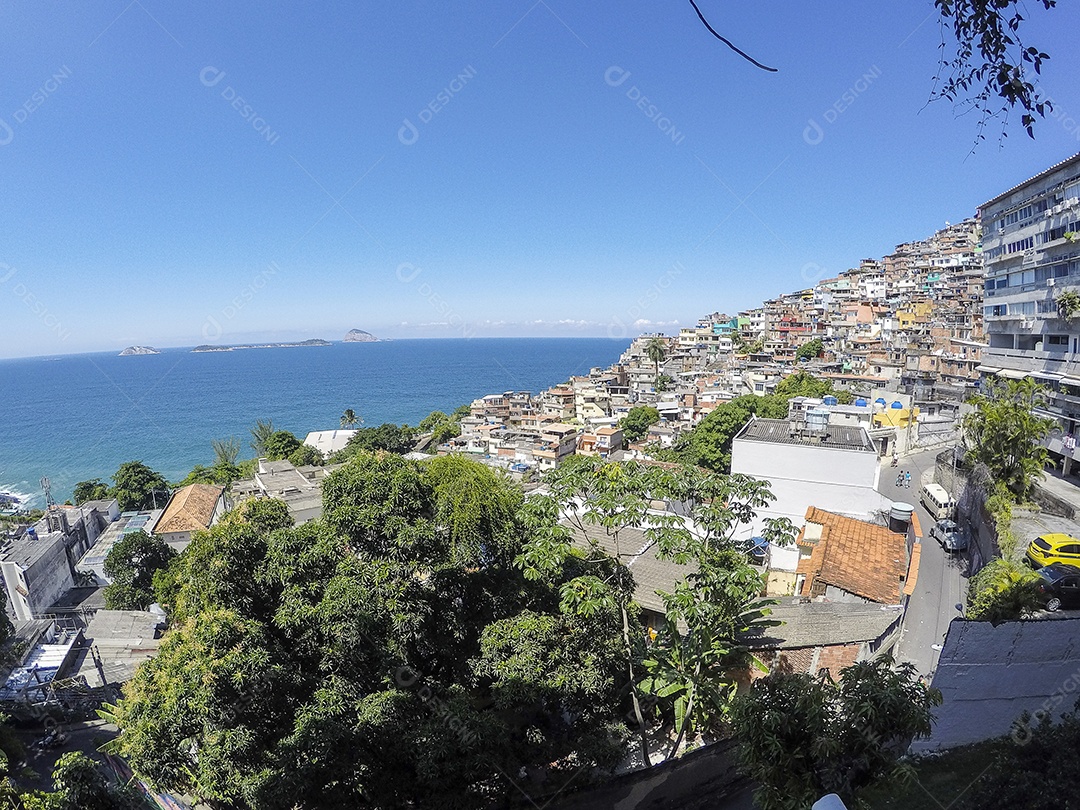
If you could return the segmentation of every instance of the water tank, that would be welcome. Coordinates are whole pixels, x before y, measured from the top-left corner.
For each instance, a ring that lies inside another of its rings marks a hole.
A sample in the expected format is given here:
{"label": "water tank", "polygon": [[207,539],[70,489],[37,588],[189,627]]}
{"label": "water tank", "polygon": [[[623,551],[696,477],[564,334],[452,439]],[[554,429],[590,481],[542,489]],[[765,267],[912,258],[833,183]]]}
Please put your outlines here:
{"label": "water tank", "polygon": [[880,398],[875,399],[875,403],[884,406],[887,404],[885,399],[881,397],[878,397]]}
{"label": "water tank", "polygon": [[833,396],[825,396],[823,400],[823,405],[834,406],[839,404],[837,397]]}
{"label": "water tank", "polygon": [[826,433],[828,429],[829,419],[829,411],[818,409],[812,409],[806,412],[806,429],[808,433],[818,435]]}
{"label": "water tank", "polygon": [[28,527],[25,532],[25,535],[31,540],[38,540],[36,530],[32,527]]}
{"label": "water tank", "polygon": [[860,407],[866,407],[868,404],[868,400],[864,398],[856,398],[854,402],[855,406]]}
{"label": "water tank", "polygon": [[889,527],[890,531],[901,533],[906,533],[910,524],[915,507],[910,504],[902,502],[894,502],[891,507],[889,514]]}
{"label": "water tank", "polygon": [[904,408],[903,404],[899,401],[893,401],[890,406],[890,408],[896,410]]}

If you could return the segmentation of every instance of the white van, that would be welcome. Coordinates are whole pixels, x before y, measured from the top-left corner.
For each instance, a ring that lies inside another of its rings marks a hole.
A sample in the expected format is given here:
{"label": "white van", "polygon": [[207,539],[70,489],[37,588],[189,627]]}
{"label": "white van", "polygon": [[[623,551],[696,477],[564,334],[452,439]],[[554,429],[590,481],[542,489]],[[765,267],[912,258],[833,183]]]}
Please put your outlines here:
{"label": "white van", "polygon": [[921,502],[935,521],[952,518],[956,505],[955,501],[943,487],[931,482],[923,487],[920,494]]}

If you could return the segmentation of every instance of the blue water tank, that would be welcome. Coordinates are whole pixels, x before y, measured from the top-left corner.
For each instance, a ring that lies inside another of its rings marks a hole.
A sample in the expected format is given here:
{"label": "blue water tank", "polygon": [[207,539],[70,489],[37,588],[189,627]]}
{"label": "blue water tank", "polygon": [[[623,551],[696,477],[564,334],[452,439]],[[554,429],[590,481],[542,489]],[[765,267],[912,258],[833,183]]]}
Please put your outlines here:
{"label": "blue water tank", "polygon": [[891,409],[902,409],[904,408],[903,404],[899,401],[893,401],[890,406]]}
{"label": "blue water tank", "polygon": [[838,399],[834,396],[825,396],[823,399],[823,404],[831,406],[838,404]]}
{"label": "blue water tank", "polygon": [[881,397],[880,397],[875,400],[875,404],[879,404],[883,406],[887,404],[885,399]]}
{"label": "blue water tank", "polygon": [[867,407],[868,403],[867,399],[863,398],[856,398],[854,404],[858,407]]}

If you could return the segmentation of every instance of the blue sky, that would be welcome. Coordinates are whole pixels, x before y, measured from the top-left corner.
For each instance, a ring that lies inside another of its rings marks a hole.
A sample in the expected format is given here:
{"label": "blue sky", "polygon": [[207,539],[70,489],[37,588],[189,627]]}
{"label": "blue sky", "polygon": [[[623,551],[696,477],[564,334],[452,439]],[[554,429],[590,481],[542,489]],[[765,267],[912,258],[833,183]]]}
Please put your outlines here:
{"label": "blue sky", "polygon": [[972,154],[976,121],[941,102],[927,106],[941,38],[931,1],[874,3],[702,3],[714,26],[779,73],[759,72],[708,35],[687,3],[601,2],[413,3],[231,4],[117,0],[98,4],[18,3],[0,9],[0,189],[0,357],[251,340],[341,336],[353,326],[391,337],[515,335],[627,335],[658,328],[671,332],[716,309],[733,312],[857,263],[972,213],[979,203],[1080,149],[1080,70],[1069,36],[1080,28],[1080,9],[1067,3],[1050,13],[1034,12],[1028,37],[1052,54],[1041,85],[1059,104],[1032,141],[1014,124],[1000,149],[994,124]]}

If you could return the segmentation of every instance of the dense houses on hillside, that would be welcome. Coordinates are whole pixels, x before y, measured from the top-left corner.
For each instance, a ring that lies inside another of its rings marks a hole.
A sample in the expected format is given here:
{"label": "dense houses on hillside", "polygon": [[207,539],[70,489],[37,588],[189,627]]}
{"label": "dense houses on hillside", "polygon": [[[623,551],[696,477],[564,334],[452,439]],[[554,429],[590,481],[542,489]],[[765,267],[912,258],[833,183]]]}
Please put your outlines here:
{"label": "dense houses on hillside", "polygon": [[[485,395],[471,404],[471,416],[462,421],[462,435],[439,448],[439,452],[464,452],[513,472],[546,471],[574,453],[614,458],[647,458],[650,447],[669,447],[720,404],[742,395],[769,395],[783,378],[801,368],[863,397],[861,415],[878,455],[903,451],[918,442],[920,429],[935,418],[930,403],[945,400],[958,404],[977,385],[984,341],[982,259],[978,221],[974,217],[946,227],[926,239],[898,245],[893,253],[879,260],[864,259],[859,266],[731,316],[716,311],[674,336],[644,335],[634,340],[615,365],[572,378],[535,396],[525,391]],[[644,439],[630,443],[618,426],[631,408],[644,405],[656,408],[661,418]],[[648,347],[658,339],[665,348],[659,363]],[[820,402],[815,405],[831,410],[834,424],[843,406]]]}

